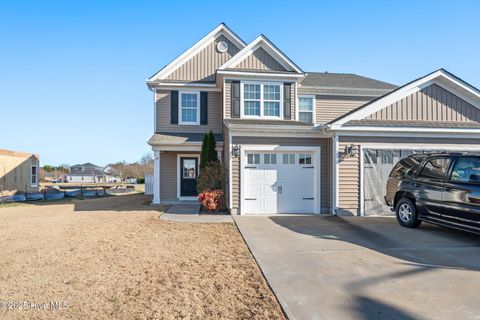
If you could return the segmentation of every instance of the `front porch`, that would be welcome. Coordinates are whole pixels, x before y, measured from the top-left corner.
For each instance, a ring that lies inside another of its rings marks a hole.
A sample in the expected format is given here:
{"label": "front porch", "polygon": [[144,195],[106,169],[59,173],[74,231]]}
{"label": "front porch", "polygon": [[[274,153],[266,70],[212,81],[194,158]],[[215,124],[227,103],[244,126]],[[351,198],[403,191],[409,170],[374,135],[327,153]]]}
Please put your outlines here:
{"label": "front porch", "polygon": [[[199,173],[200,153],[204,133],[157,133],[152,136],[148,143],[151,145],[154,152],[154,178],[153,199],[152,204],[168,204],[197,203],[197,198],[196,181]],[[216,150],[220,160],[223,148],[223,138],[221,134],[214,134],[216,142]]]}

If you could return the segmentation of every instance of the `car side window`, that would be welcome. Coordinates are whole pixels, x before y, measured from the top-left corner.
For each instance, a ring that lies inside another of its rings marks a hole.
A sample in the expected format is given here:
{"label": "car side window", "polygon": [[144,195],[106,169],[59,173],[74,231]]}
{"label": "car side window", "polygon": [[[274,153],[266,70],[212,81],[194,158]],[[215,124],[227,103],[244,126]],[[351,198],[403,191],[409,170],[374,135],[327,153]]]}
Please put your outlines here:
{"label": "car side window", "polygon": [[451,159],[445,158],[435,158],[427,161],[419,176],[418,177],[432,180],[443,181],[445,177],[449,167]]}
{"label": "car side window", "polygon": [[467,183],[472,181],[472,180],[479,184],[480,180],[480,158],[472,157],[466,157],[462,158],[459,158],[456,162],[453,169],[450,177],[450,181],[453,182]]}
{"label": "car side window", "polygon": [[397,164],[392,171],[391,175],[394,177],[401,178],[405,176],[409,168],[405,165],[404,161],[402,161],[398,163]]}

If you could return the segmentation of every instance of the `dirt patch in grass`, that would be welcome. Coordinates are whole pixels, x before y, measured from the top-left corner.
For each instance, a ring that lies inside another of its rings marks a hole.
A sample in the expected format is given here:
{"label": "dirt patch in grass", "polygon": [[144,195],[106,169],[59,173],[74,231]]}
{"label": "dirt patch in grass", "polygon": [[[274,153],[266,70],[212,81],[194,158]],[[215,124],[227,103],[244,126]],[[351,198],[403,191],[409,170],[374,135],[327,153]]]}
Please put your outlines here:
{"label": "dirt patch in grass", "polygon": [[159,219],[160,211],[165,208],[147,206],[149,199],[140,195],[125,196],[79,201],[72,203],[22,207],[0,208],[0,243],[3,249],[0,261],[0,301],[23,301],[40,304],[54,302],[68,302],[68,308],[57,310],[32,310],[27,304],[26,310],[0,310],[0,318],[23,319],[194,319],[202,318],[217,319],[282,319],[283,315],[275,299],[233,223],[213,224],[195,224],[164,221]]}

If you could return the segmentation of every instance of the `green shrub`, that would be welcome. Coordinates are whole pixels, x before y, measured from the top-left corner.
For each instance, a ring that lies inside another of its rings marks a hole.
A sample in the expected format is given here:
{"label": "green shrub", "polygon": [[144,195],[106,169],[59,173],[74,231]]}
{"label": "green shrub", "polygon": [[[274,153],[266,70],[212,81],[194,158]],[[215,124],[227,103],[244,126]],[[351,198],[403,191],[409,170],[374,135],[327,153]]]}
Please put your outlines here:
{"label": "green shrub", "polygon": [[216,150],[216,143],[213,132],[211,130],[210,132],[205,134],[203,138],[201,151],[200,156],[200,167],[201,169],[205,167],[209,162],[218,161],[218,158]]}
{"label": "green shrub", "polygon": [[224,169],[221,163],[217,160],[218,161],[211,161],[205,164],[205,165],[200,171],[197,181],[197,189],[200,194],[207,191],[216,190],[224,190],[224,184],[225,178]]}

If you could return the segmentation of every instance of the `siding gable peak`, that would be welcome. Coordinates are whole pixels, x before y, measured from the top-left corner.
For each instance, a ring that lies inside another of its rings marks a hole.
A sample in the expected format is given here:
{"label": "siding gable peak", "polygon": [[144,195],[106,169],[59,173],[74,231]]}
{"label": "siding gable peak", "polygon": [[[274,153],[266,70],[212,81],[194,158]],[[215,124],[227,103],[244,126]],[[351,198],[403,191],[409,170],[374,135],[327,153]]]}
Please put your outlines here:
{"label": "siding gable peak", "polygon": [[442,121],[456,121],[460,122],[479,121],[480,105],[480,91],[473,86],[447,71],[442,68],[425,76],[408,83],[390,92],[361,106],[330,122],[331,126],[341,126],[350,121],[354,120],[371,119],[394,120],[410,120],[427,121],[431,120]]}
{"label": "siding gable peak", "polygon": [[288,57],[280,50],[267,38],[263,35],[260,35],[224,64],[217,70],[238,69],[258,69],[263,70],[286,71],[303,74],[304,72]]}
{"label": "siding gable peak", "polygon": [[[161,80],[198,81],[213,81],[210,79],[204,79],[211,75],[219,66],[229,59],[246,46],[246,43],[240,38],[223,23],[222,23],[215,28],[191,47],[148,79],[147,80],[147,85]],[[220,41],[227,42],[228,48],[226,52],[221,52],[217,51],[216,44]],[[192,71],[190,76],[184,75],[188,72],[184,71],[176,72],[190,63],[189,67]],[[211,66],[208,68],[203,68],[205,64]]]}

